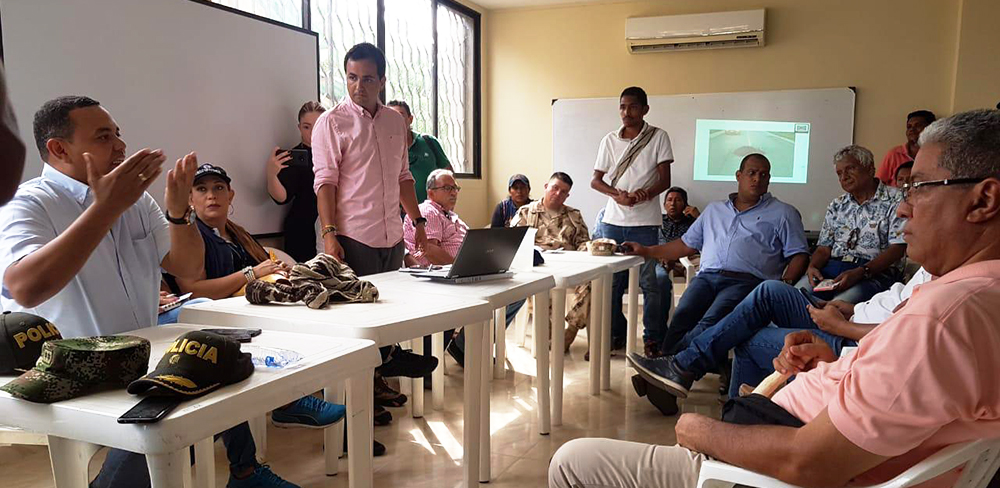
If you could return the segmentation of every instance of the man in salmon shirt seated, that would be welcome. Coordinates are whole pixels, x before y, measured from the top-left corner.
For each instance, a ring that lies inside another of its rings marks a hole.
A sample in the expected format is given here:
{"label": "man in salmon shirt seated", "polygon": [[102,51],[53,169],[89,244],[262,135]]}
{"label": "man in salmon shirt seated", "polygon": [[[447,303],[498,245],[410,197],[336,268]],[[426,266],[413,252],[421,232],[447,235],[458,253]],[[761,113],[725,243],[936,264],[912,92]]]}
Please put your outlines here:
{"label": "man in salmon shirt seated", "polygon": [[[713,458],[799,486],[867,485],[887,481],[946,446],[982,438],[1000,438],[1000,388],[996,387],[995,371],[1000,367],[1000,192],[1000,110],[978,110],[934,122],[920,137],[920,149],[898,213],[909,221],[903,230],[910,256],[938,278],[916,288],[910,300],[864,338],[855,353],[838,360],[826,343],[807,331],[790,334],[774,365],[778,371],[796,373],[797,377],[772,398],[771,408],[784,411],[805,425],[798,427],[729,424],[698,414],[683,414],[676,425],[677,446],[662,446],[607,439],[576,439],[559,448],[549,467],[549,487],[695,487],[702,461]],[[952,486],[959,474],[953,470],[920,486]]]}

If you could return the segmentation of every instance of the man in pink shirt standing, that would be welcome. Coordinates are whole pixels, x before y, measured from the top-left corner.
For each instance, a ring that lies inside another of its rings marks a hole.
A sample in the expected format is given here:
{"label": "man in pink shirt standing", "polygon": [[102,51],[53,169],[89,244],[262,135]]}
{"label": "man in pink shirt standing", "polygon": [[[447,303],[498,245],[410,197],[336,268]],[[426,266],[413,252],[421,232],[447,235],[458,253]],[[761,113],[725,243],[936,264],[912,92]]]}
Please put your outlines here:
{"label": "man in pink shirt standing", "polygon": [[[396,270],[402,266],[404,250],[400,204],[416,225],[414,240],[417,248],[423,249],[427,241],[425,230],[426,219],[421,216],[409,167],[407,148],[407,125],[402,116],[381,103],[379,96],[386,83],[386,60],[381,50],[369,43],[360,43],[351,48],[345,56],[344,65],[348,96],[317,119],[312,134],[314,184],[325,252],[346,263],[360,276]],[[405,376],[417,378],[430,374],[438,364],[437,358],[420,356],[394,346],[380,348],[384,364],[375,370],[375,403],[400,407],[407,398],[388,386],[381,377]],[[375,456],[385,452],[384,446],[376,442],[374,446]]]}
{"label": "man in pink shirt standing", "polygon": [[891,186],[898,186],[902,184],[896,181],[896,172],[901,165],[914,159],[919,149],[918,137],[925,128],[936,120],[935,114],[927,110],[918,110],[908,114],[906,121],[906,143],[892,148],[885,156],[876,173],[876,177],[885,184]]}
{"label": "man in pink shirt standing", "polygon": [[[976,110],[934,122],[922,134],[910,184],[903,188],[904,198],[897,213],[908,220],[903,232],[910,256],[939,278],[917,287],[908,301],[861,340],[854,354],[838,359],[825,342],[807,330],[789,334],[774,364],[776,370],[798,376],[770,400],[759,396],[734,401],[726,407],[754,407],[784,421],[781,426],[759,414],[751,426],[728,423],[697,414],[683,414],[676,425],[677,446],[661,446],[606,439],[577,439],[562,446],[549,465],[549,487],[694,487],[706,456],[800,486],[868,485],[887,481],[948,445],[979,439],[1000,437],[1000,390],[996,386],[995,371],[1000,368],[1000,238],[1000,110]],[[920,486],[952,486],[959,474],[952,470]]]}
{"label": "man in pink shirt standing", "polygon": [[427,242],[424,228],[426,221],[420,214],[407,154],[407,125],[401,115],[382,104],[378,96],[386,84],[384,55],[374,44],[362,43],[351,48],[345,57],[345,68],[348,96],[317,119],[313,132],[314,188],[317,195],[325,252],[345,262],[360,276],[400,269],[403,260],[402,223],[399,212],[400,204],[416,225],[415,242],[421,250]]}

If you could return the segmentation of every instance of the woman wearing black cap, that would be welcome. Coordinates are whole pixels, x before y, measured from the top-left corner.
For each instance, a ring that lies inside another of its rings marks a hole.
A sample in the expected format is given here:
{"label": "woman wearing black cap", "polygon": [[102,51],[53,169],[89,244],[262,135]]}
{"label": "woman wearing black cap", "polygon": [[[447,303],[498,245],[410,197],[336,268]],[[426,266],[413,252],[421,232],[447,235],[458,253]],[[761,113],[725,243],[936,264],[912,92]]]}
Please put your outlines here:
{"label": "woman wearing black cap", "polygon": [[[223,168],[206,163],[200,166],[196,172],[189,202],[194,209],[196,222],[205,244],[205,268],[200,278],[196,280],[177,278],[176,283],[180,292],[191,292],[193,296],[220,299],[229,297],[240,291],[250,281],[273,274],[287,272],[288,266],[279,260],[271,258],[266,250],[243,228],[228,218],[235,192],[231,187],[231,179]],[[280,427],[322,428],[337,422],[344,418],[347,409],[342,405],[329,403],[312,396],[306,396],[294,402],[272,412],[272,422]]]}
{"label": "woman wearing black cap", "polygon": [[508,227],[511,220],[516,214],[518,209],[522,206],[532,202],[530,198],[530,184],[528,178],[522,174],[515,174],[509,178],[508,187],[509,196],[497,204],[491,220],[491,228],[504,227]]}

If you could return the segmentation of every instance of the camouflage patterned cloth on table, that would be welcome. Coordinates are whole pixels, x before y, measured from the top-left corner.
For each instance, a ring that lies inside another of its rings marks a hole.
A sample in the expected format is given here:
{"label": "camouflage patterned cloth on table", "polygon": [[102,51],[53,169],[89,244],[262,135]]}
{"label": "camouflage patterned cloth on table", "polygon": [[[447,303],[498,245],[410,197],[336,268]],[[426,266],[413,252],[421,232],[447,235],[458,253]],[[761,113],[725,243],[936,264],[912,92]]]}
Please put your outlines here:
{"label": "camouflage patterned cloth on table", "polygon": [[378,290],[372,283],[359,279],[350,267],[336,260],[330,255],[321,253],[309,261],[294,265],[288,279],[280,279],[273,283],[256,280],[248,284],[246,290],[246,298],[250,303],[263,304],[274,302],[293,303],[302,301],[310,308],[319,309],[333,303],[375,302],[378,298]]}
{"label": "camouflage patterned cloth on table", "polygon": [[41,355],[35,367],[0,388],[18,398],[39,403],[50,403],[78,397],[106,388],[126,388],[128,384],[144,375],[148,368],[150,356],[150,344],[148,340],[133,336],[100,336],[48,341],[43,344]]}

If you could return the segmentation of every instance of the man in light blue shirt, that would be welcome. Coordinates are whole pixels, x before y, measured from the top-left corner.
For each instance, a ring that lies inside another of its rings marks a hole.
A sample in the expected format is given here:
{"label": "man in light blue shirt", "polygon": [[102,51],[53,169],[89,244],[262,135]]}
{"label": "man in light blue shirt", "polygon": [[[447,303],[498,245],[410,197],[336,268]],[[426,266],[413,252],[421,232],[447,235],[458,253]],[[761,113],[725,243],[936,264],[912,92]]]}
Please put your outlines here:
{"label": "man in light blue shirt", "polygon": [[[28,311],[56,323],[65,338],[114,334],[156,325],[161,267],[175,276],[198,278],[204,266],[204,245],[188,204],[197,163],[193,152],[178,160],[166,176],[166,216],[146,190],[161,173],[165,157],[162,150],[143,149],[126,159],[126,147],[116,122],[96,100],[81,96],[65,96],[46,102],[35,115],[33,131],[41,158],[46,163],[41,176],[22,184],[9,204],[0,208],[0,299],[5,310]],[[294,487],[255,462],[255,448],[246,422],[221,434],[230,456],[230,487],[261,486],[285,488]],[[108,455],[92,488],[147,487],[151,484],[143,455],[113,449]]]}
{"label": "man in light blue shirt", "polygon": [[633,254],[669,261],[701,252],[700,272],[692,281],[681,298],[660,348],[661,354],[669,354],[685,345],[685,336],[692,337],[721,320],[762,281],[772,279],[793,283],[801,277],[808,263],[808,247],[800,214],[795,208],[768,194],[770,163],[762,154],[752,154],[745,157],[736,173],[738,192],[730,195],[727,200],[711,203],[682,237],[663,245],[647,247],[629,242]]}

